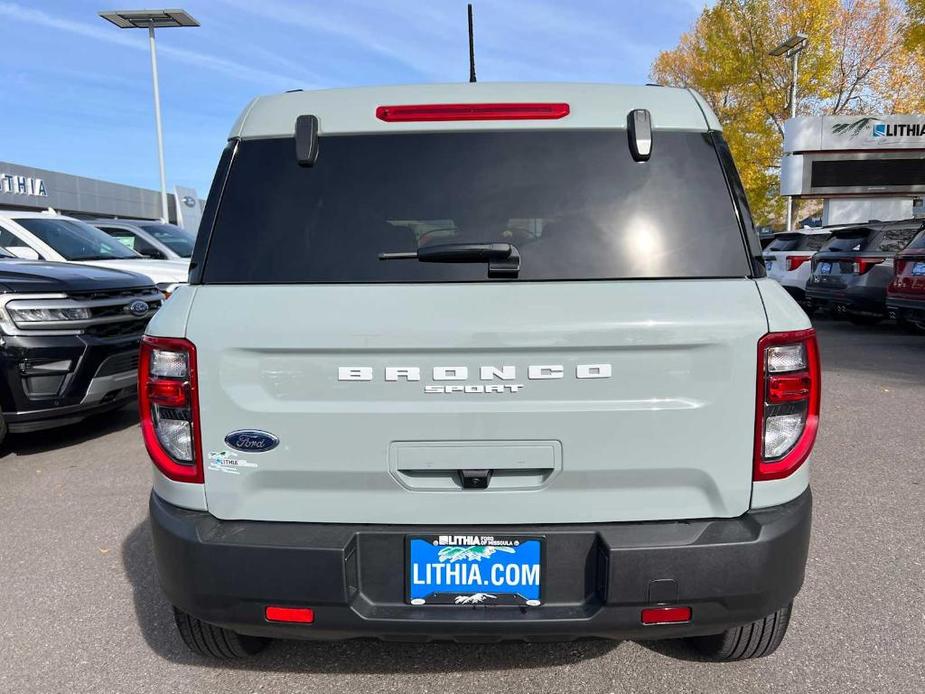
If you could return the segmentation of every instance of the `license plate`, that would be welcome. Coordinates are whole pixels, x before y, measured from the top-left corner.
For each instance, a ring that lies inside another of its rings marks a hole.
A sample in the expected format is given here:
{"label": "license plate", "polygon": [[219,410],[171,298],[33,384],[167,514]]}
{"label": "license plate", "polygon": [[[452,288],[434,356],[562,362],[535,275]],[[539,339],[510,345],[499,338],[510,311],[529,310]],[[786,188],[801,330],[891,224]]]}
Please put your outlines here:
{"label": "license plate", "polygon": [[542,604],[543,557],[544,543],[542,538],[518,536],[431,535],[408,537],[407,542],[407,601],[413,605],[523,605],[536,606]]}
{"label": "license plate", "polygon": [[774,261],[769,259],[765,261],[767,271],[772,269],[774,265]]}
{"label": "license plate", "polygon": [[830,274],[832,269],[832,264],[829,262],[821,262],[819,265],[820,274]]}
{"label": "license plate", "polygon": [[911,274],[914,276],[925,276],[925,262],[917,262],[913,265]]}

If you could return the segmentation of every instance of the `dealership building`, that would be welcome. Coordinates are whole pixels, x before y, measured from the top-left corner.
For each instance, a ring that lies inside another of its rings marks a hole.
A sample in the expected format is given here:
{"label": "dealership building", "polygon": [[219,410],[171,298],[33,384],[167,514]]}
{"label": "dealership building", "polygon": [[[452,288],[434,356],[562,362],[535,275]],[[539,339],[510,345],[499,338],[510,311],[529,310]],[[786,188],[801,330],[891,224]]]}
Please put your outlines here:
{"label": "dealership building", "polygon": [[[106,217],[161,220],[161,200],[159,191],[131,186],[12,163],[0,161],[0,209],[10,209],[40,211],[51,209],[58,213],[80,218]],[[199,199],[195,189],[177,186],[173,193],[168,193],[169,221],[192,231],[197,231],[204,201]]]}
{"label": "dealership building", "polygon": [[872,115],[801,117],[787,120],[784,130],[784,153],[781,170],[781,194],[795,197],[823,199],[822,224],[827,225],[862,222],[870,220],[897,220],[925,216],[925,114]]}

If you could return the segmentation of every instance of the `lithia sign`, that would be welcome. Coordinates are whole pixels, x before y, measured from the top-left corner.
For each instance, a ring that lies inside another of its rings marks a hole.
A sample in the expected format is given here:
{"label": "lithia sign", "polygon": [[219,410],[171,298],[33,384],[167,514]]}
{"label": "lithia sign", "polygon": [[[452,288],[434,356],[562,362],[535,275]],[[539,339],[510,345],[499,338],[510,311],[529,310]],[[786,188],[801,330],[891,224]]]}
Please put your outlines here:
{"label": "lithia sign", "polygon": [[823,126],[822,139],[823,149],[847,149],[856,147],[866,149],[925,147],[925,117],[910,115],[894,115],[890,116],[869,116],[825,117]]}
{"label": "lithia sign", "polygon": [[43,179],[0,172],[0,193],[41,197],[47,197],[47,191]]}

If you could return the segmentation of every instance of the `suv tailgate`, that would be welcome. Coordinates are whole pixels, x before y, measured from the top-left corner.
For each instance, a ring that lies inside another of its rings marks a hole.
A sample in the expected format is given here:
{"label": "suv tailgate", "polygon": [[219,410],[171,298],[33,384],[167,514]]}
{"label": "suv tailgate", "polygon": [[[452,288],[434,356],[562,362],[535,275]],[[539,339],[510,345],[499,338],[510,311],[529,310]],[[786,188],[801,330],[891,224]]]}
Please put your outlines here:
{"label": "suv tailgate", "polygon": [[[757,341],[768,329],[756,283],[746,279],[644,281],[388,285],[200,286],[191,309],[188,337],[197,348],[206,492],[210,513],[224,519],[370,523],[486,524],[595,522],[740,516],[748,509],[751,495]],[[229,432],[244,429],[263,430],[279,438],[279,446],[266,452],[235,452],[224,441]],[[495,469],[487,489],[462,489],[457,469]],[[387,368],[420,368],[420,381],[408,380],[403,370],[386,382]],[[481,367],[494,367],[483,381]]]}

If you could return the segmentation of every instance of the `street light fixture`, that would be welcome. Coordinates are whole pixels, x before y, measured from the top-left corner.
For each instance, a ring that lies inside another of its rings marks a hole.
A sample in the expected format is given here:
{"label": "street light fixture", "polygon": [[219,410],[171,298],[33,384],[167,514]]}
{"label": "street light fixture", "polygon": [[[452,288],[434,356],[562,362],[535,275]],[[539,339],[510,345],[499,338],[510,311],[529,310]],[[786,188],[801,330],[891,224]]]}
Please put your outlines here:
{"label": "street light fixture", "polygon": [[149,36],[158,153],[161,196],[161,204],[163,221],[169,221],[168,199],[167,195],[163,143],[155,38],[155,28],[194,27],[200,26],[198,21],[182,9],[163,9],[161,10],[124,10],[99,12],[99,16],[121,29],[147,29]]}
{"label": "street light fixture", "polygon": [[[808,36],[802,33],[797,33],[788,38],[768,54],[775,57],[785,56],[791,60],[791,69],[792,73],[791,82],[790,105],[790,118],[796,117],[796,106],[798,66],[798,56],[808,45]],[[793,223],[793,196],[787,196],[787,229],[791,230]]]}

